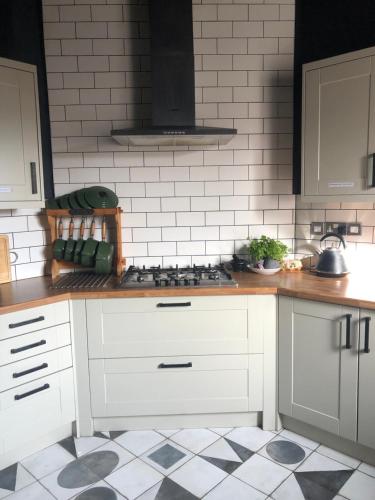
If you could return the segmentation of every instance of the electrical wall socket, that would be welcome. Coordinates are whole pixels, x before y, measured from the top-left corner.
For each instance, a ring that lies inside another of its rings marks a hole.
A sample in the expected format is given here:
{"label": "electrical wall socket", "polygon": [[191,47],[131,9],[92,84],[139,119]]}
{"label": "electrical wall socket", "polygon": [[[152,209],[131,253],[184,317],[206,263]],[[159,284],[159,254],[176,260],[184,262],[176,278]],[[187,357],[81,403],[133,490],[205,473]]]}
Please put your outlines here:
{"label": "electrical wall socket", "polygon": [[355,236],[361,235],[362,231],[361,224],[353,222],[354,223],[334,222],[312,222],[310,225],[310,231],[311,235],[319,236],[329,232],[342,235]]}

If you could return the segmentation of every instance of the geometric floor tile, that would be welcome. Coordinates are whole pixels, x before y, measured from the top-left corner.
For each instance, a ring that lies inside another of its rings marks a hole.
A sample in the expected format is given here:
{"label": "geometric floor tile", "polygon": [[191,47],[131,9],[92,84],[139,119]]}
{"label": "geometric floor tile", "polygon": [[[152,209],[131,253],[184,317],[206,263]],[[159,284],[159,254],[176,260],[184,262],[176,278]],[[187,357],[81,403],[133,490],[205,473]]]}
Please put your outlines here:
{"label": "geometric floor tile", "polygon": [[133,500],[162,480],[163,476],[153,468],[138,459],[136,459],[114,472],[109,476],[106,477],[106,481],[123,495],[130,500]]}
{"label": "geometric floor tile", "polygon": [[291,470],[296,469],[305,458],[312,453],[312,450],[303,447],[295,442],[287,440],[281,436],[277,436],[258,452],[260,455],[284,466]]}
{"label": "geometric floor tile", "polygon": [[151,431],[129,431],[116,438],[115,441],[135,455],[138,456],[144,453],[151,448],[155,446],[159,443],[165,440],[165,437],[154,431],[150,430]]}
{"label": "geometric floor tile", "polygon": [[194,453],[199,453],[221,437],[218,434],[208,429],[183,429],[171,437],[171,440],[175,442],[184,448],[189,450]]}
{"label": "geometric floor tile", "polygon": [[238,468],[233,474],[233,475],[255,488],[267,494],[271,494],[290,474],[289,470],[259,455],[254,455]]}
{"label": "geometric floor tile", "polygon": [[148,451],[140,457],[143,461],[150,465],[163,474],[168,475],[192,458],[193,454],[189,451],[181,447],[172,441],[168,440],[164,441]]}
{"label": "geometric floor tile", "polygon": [[113,471],[118,466],[119,460],[117,452],[100,450],[87,454],[67,465],[60,473],[57,479],[59,485],[65,488],[78,488],[83,486],[87,486],[97,481],[97,478],[103,479]]}
{"label": "geometric floor tile", "polygon": [[81,484],[83,485],[75,488],[67,488],[59,484],[58,480],[59,476],[65,468],[56,471],[40,479],[43,486],[57,498],[60,500],[66,500],[77,495],[88,488],[89,486],[94,487],[100,478],[88,469],[82,464],[79,464],[76,469],[70,469],[71,479],[67,478],[67,474],[63,475],[64,482],[63,484],[73,483],[73,482]]}
{"label": "geometric floor tile", "polygon": [[204,450],[200,454],[201,458],[221,469],[229,474],[233,473],[241,464],[253,455],[253,452],[235,443],[225,439],[220,438],[220,439]]}
{"label": "geometric floor tile", "polygon": [[25,487],[33,483],[35,480],[31,474],[19,463],[16,463],[0,471],[0,498],[3,498],[9,495],[13,492],[20,490]]}
{"label": "geometric floor tile", "polygon": [[287,478],[272,494],[272,499],[277,500],[306,500],[299,485],[293,473],[292,475]]}
{"label": "geometric floor tile", "polygon": [[257,427],[244,427],[240,428],[237,428],[227,434],[226,434],[225,438],[238,443],[248,449],[252,451],[257,451],[261,448],[268,442],[275,437],[274,433],[268,431],[264,431]]}
{"label": "geometric floor tile", "polygon": [[232,476],[229,476],[205,496],[203,500],[226,500],[230,499],[235,500],[262,500],[266,499],[266,495],[256,490],[243,482]]}
{"label": "geometric floor tile", "polygon": [[341,488],[348,480],[353,473],[353,470],[343,470],[341,471],[318,471],[296,472],[294,474],[297,481],[305,498],[311,500],[331,500],[334,498]]}
{"label": "geometric floor tile", "polygon": [[319,453],[330,458],[347,466],[352,468],[356,468],[360,465],[360,460],[354,458],[332,449],[322,445],[321,445],[315,450]]}
{"label": "geometric floor tile", "polygon": [[339,492],[341,495],[352,500],[375,500],[375,478],[358,471],[355,471]]}
{"label": "geometric floor tile", "polygon": [[100,481],[93,486],[85,490],[74,498],[74,500],[126,500],[124,497],[114,490],[106,483],[104,481]]}
{"label": "geometric floor tile", "polygon": [[319,443],[310,439],[300,435],[288,430],[285,429],[280,432],[279,436],[287,439],[291,441],[295,442],[303,447],[306,447],[312,450],[315,450],[319,445]]}
{"label": "geometric floor tile", "polygon": [[198,498],[178,484],[166,477],[163,481],[157,484],[138,498],[136,500],[198,500]]}
{"label": "geometric floor tile", "polygon": [[[94,452],[88,454],[80,458],[80,460],[83,460],[86,466],[92,470],[95,474],[104,479],[106,470],[108,470],[108,465],[104,462],[106,462],[106,456],[98,453],[101,452],[107,452],[114,453],[117,458],[117,464],[114,468],[113,471],[119,468],[128,463],[135,458],[132,454],[113,441],[111,441],[94,450]],[[91,457],[95,460],[85,461],[87,457]]]}
{"label": "geometric floor tile", "polygon": [[55,444],[37,452],[21,461],[21,464],[35,477],[39,479],[63,467],[74,460],[74,456],[64,448],[58,444]]}
{"label": "geometric floor tile", "polygon": [[174,472],[169,476],[171,480],[175,482],[194,495],[199,498],[203,497],[206,493],[212,489],[228,475],[219,468],[196,456]]}
{"label": "geometric floor tile", "polygon": [[39,482],[35,482],[30,485],[6,497],[9,500],[54,500],[55,497],[52,496],[50,492],[48,492]]}

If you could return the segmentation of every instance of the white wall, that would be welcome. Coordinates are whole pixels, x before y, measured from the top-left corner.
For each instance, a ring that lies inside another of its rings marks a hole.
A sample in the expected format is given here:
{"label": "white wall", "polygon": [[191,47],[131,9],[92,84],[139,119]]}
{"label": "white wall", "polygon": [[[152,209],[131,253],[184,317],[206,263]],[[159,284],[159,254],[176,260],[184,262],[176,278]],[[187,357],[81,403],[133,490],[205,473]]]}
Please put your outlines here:
{"label": "white wall", "polygon": [[[225,147],[173,148],[128,148],[117,145],[110,136],[111,128],[146,124],[150,115],[150,62],[146,2],[133,0],[44,0],[45,36],[54,158],[54,172],[57,195],[88,185],[103,184],[117,191],[125,212],[123,219],[124,251],[129,264],[164,265],[213,263],[231,258],[231,253],[241,251],[247,239],[264,233],[284,240],[291,248],[294,236],[294,197],[291,193],[292,91],[294,0],[193,0],[196,65],[196,110],[198,124],[238,128],[238,136]],[[8,232],[21,258],[13,271],[16,279],[43,274],[48,253],[45,220],[14,210],[12,214],[0,214],[0,232]]]}

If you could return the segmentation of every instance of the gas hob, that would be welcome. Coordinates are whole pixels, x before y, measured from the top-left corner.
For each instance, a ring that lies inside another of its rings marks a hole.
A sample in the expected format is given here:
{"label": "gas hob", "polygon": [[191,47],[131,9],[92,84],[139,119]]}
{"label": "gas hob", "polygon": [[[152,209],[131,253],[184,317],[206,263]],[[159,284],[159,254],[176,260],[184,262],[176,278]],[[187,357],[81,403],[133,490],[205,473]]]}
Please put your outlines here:
{"label": "gas hob", "polygon": [[164,287],[175,288],[199,287],[203,288],[208,287],[238,287],[238,283],[234,280],[228,271],[221,265],[212,266],[197,266],[181,268],[177,266],[169,268],[153,267],[150,268],[130,266],[123,277],[120,284],[120,288],[152,288],[156,287],[160,288]]}

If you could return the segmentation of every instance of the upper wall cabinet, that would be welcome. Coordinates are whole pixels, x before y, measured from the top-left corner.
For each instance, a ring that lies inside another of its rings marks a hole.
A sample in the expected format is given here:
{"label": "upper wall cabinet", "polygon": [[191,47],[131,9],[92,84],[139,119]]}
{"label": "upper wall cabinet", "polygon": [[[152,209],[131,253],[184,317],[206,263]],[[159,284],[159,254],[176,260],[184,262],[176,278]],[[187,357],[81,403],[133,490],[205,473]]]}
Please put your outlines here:
{"label": "upper wall cabinet", "polygon": [[301,193],[303,200],[308,202],[345,201],[375,201],[375,195],[375,62],[375,47],[305,64],[303,68],[302,158],[302,180]]}
{"label": "upper wall cabinet", "polygon": [[31,65],[0,58],[0,209],[15,208],[44,207],[43,185],[43,171],[42,162],[38,91],[36,67]]}

